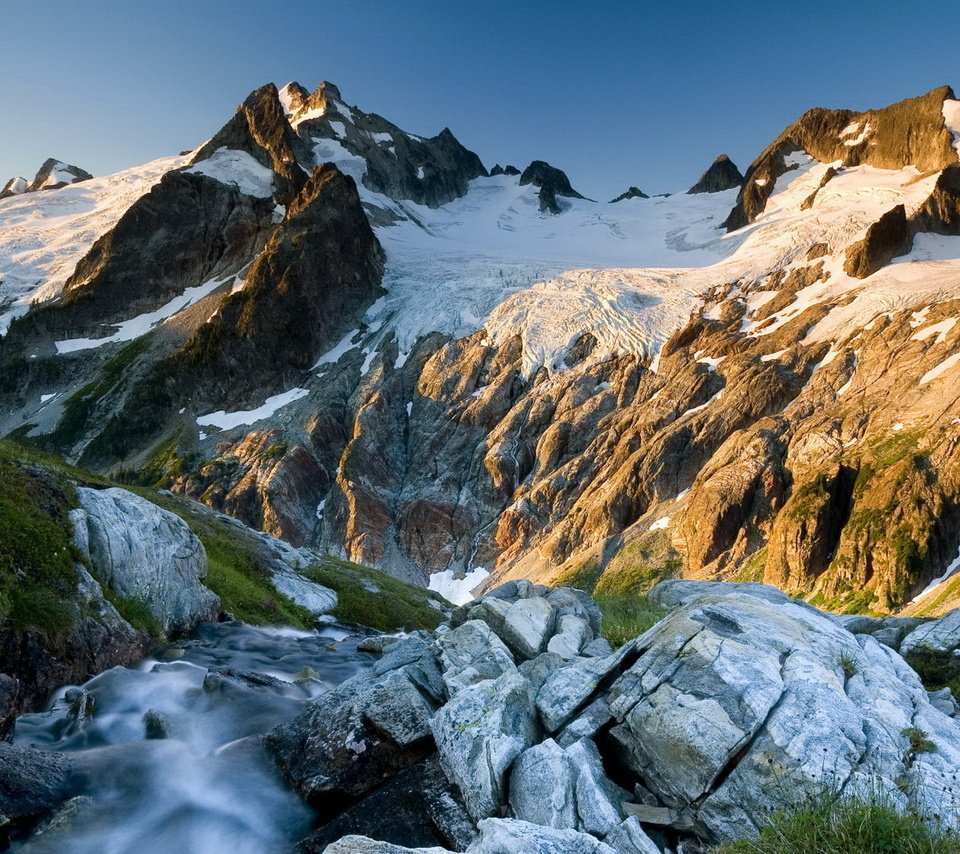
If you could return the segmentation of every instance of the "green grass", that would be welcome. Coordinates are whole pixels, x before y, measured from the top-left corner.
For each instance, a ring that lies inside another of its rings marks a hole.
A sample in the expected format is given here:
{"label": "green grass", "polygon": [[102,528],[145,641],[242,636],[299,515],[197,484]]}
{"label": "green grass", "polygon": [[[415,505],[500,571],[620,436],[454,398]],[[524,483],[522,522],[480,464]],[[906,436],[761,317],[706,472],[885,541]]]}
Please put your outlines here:
{"label": "green grass", "polygon": [[944,830],[932,829],[918,814],[900,813],[879,796],[865,801],[841,799],[833,794],[772,815],[757,839],[732,842],[711,849],[711,854],[958,854],[960,850],[960,835]]}
{"label": "green grass", "polygon": [[17,447],[8,442],[0,442],[0,623],[7,622],[17,631],[36,631],[54,645],[62,644],[73,625],[75,615],[65,602],[79,583],[75,565],[80,557],[72,542],[72,530],[67,513],[76,502],[72,486],[67,479],[32,461],[24,461]]}
{"label": "green grass", "polygon": [[359,624],[382,631],[434,629],[443,621],[444,615],[428,602],[432,601],[447,607],[453,607],[436,593],[401,581],[383,572],[328,556],[321,564],[309,567],[305,572],[307,577],[335,591],[340,601],[333,615],[345,622]]}
{"label": "green grass", "polygon": [[635,595],[597,596],[595,600],[602,613],[601,634],[616,648],[642,634],[662,619],[668,612],[650,604],[646,596]]}

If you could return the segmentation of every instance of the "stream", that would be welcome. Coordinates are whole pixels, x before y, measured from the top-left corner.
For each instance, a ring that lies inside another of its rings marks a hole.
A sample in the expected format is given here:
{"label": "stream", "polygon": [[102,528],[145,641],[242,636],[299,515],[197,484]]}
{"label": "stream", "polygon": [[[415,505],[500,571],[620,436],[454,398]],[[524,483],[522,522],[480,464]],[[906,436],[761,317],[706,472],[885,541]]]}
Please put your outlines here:
{"label": "stream", "polygon": [[356,651],[357,638],[334,624],[314,632],[257,628],[237,623],[203,624],[191,639],[166,649],[134,669],[117,667],[89,680],[82,688],[60,689],[47,711],[22,715],[16,723],[15,744],[69,753],[85,783],[85,795],[67,805],[68,821],[13,844],[11,851],[38,854],[64,852],[88,854],[211,854],[215,852],[288,852],[310,831],[314,814],[280,778],[260,746],[258,736],[297,713],[302,703],[372,665],[372,656]]}

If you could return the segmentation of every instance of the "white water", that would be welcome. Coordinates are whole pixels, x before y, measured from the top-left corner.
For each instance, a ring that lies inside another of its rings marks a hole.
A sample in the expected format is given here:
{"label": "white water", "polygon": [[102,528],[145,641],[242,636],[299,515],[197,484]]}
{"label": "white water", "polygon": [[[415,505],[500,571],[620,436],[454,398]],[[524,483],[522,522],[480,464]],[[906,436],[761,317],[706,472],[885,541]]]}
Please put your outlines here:
{"label": "white water", "polygon": [[[295,716],[304,700],[336,685],[373,662],[335,627],[317,632],[259,629],[239,624],[203,625],[197,638],[144,663],[139,669],[115,668],[89,681],[84,687],[95,701],[95,714],[81,727],[71,723],[62,690],[49,711],[19,717],[15,737],[16,744],[70,753],[86,784],[78,813],[62,831],[49,831],[15,843],[11,851],[44,854],[118,854],[164,852],[199,854],[292,851],[311,828],[313,813],[280,779],[261,747],[259,737],[282,720]],[[223,668],[265,674],[285,681],[283,685],[263,688],[203,681],[212,670]],[[161,740],[147,740],[143,715],[149,710],[161,712],[170,722],[171,736]]]}

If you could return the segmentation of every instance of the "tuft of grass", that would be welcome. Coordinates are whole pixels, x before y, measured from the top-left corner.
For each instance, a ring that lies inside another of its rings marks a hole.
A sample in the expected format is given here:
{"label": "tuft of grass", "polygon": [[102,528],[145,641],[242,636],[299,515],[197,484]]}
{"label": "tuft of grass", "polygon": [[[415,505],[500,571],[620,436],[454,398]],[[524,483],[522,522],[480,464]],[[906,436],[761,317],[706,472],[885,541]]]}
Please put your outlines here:
{"label": "tuft of grass", "polygon": [[834,793],[773,814],[757,839],[746,839],[724,844],[711,849],[711,854],[958,854],[960,850],[960,835],[931,825],[916,813],[899,811],[881,795],[862,800],[841,798]]}
{"label": "tuft of grass", "polygon": [[846,678],[849,679],[859,672],[861,665],[860,661],[856,656],[846,652],[842,652],[839,656],[838,663],[843,671]]}
{"label": "tuft of grass", "polygon": [[927,732],[917,727],[907,727],[901,731],[901,736],[905,738],[908,743],[908,747],[904,754],[904,764],[906,768],[911,768],[920,754],[936,753],[938,749],[936,743],[930,740]]}
{"label": "tuft of grass", "polygon": [[113,591],[107,584],[101,586],[105,597],[131,626],[158,639],[163,637],[162,628],[145,603],[132,598],[122,596]]}
{"label": "tuft of grass", "polygon": [[595,600],[602,613],[601,633],[615,649],[642,634],[666,616],[666,610],[651,605],[647,597],[639,595],[626,596],[597,596]]}
{"label": "tuft of grass", "polygon": [[399,580],[384,572],[327,556],[324,561],[305,570],[307,577],[335,591],[339,601],[334,614],[341,621],[362,625],[382,631],[434,629],[445,619],[443,613],[430,602],[445,608],[453,608],[451,604],[434,592]]}

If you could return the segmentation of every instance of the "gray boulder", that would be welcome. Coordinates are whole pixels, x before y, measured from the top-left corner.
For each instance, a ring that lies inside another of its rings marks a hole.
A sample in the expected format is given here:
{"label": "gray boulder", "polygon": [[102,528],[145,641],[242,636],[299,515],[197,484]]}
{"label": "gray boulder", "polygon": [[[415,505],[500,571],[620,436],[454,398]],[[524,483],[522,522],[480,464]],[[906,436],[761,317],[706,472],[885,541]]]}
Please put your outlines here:
{"label": "gray boulder", "polygon": [[465,687],[484,680],[496,678],[503,674],[517,671],[513,656],[504,644],[485,622],[478,620],[471,620],[454,629],[439,636],[438,642],[440,663],[448,695],[452,696]]}
{"label": "gray boulder", "polygon": [[564,750],[576,771],[575,796],[578,829],[602,838],[624,819],[620,805],[627,798],[627,794],[621,790],[606,777],[599,752],[595,743],[589,739],[584,738]]}
{"label": "gray boulder", "polygon": [[522,852],[541,854],[616,854],[615,849],[589,835],[570,829],[554,829],[514,819],[491,819],[479,822],[480,837],[468,849],[468,854],[518,854]]}
{"label": "gray boulder", "polygon": [[74,772],[69,759],[61,754],[14,746],[5,742],[0,742],[0,835],[13,827],[34,822],[49,815],[75,792]]}
{"label": "gray boulder", "polygon": [[433,710],[431,703],[408,676],[405,667],[377,677],[364,673],[358,674],[331,691],[308,702],[294,719],[278,726],[265,736],[264,743],[284,776],[303,796],[329,818],[336,813],[336,804],[365,794],[428,756],[432,751],[428,722]]}
{"label": "gray boulder", "polygon": [[909,660],[916,659],[919,663],[923,660],[938,664],[945,670],[944,676],[948,677],[960,673],[960,608],[936,620],[923,623],[910,631],[902,641],[900,647],[900,653]]}
{"label": "gray boulder", "polygon": [[505,783],[507,774],[516,757],[537,740],[538,731],[531,686],[518,672],[508,672],[496,679],[480,682],[461,689],[432,719],[431,726],[442,766],[447,776],[461,791],[469,814],[475,822],[498,813],[505,801]]}
{"label": "gray boulder", "polygon": [[119,595],[143,603],[165,633],[186,632],[202,621],[214,619],[220,611],[220,598],[201,584],[207,570],[206,556],[202,543],[179,517],[123,489],[115,488],[100,490],[79,487],[77,491],[81,507],[71,513],[78,547],[89,557],[99,579]]}
{"label": "gray boulder", "polygon": [[[730,585],[728,596],[706,595],[677,610],[639,640],[637,661],[612,685],[607,697],[617,723],[610,735],[620,746],[621,760],[662,803],[679,811],[696,803],[695,818],[711,838],[723,840],[756,834],[756,817],[824,789],[842,786],[848,793],[882,791],[892,802],[928,815],[956,816],[948,789],[960,758],[960,735],[953,720],[932,706],[918,678],[897,654],[867,635],[855,636],[815,609],[794,602],[772,601]],[[938,750],[912,756],[908,728],[921,729]]]}
{"label": "gray boulder", "polygon": [[558,655],[567,660],[572,659],[579,655],[581,650],[592,639],[592,631],[585,620],[572,614],[566,614],[558,618],[558,630],[550,639],[547,644],[547,651]]}
{"label": "gray boulder", "polygon": [[660,850],[644,831],[639,820],[635,817],[631,816],[616,827],[604,838],[604,842],[612,848],[619,854],[661,854]]}
{"label": "gray boulder", "polygon": [[550,738],[528,749],[517,758],[510,775],[509,800],[513,814],[516,818],[536,824],[556,828],[575,828],[577,824],[577,805],[575,799],[577,771],[570,757]]}
{"label": "gray boulder", "polygon": [[577,659],[570,664],[555,671],[544,683],[537,695],[536,702],[537,708],[544,725],[549,732],[556,732],[568,722],[592,697],[602,682],[617,674],[634,653],[635,641],[626,644],[609,656],[603,658]]}

